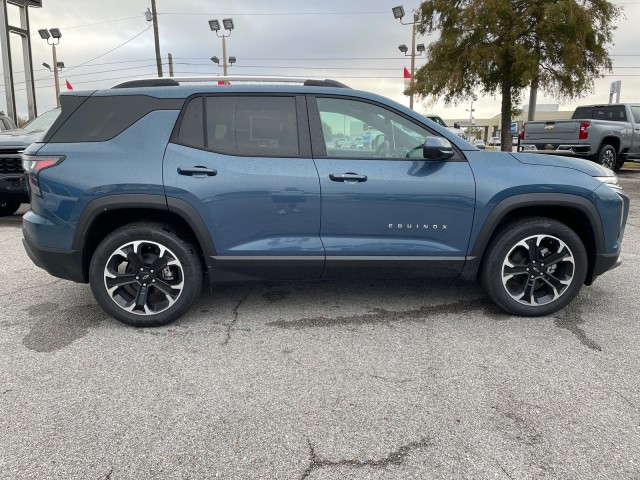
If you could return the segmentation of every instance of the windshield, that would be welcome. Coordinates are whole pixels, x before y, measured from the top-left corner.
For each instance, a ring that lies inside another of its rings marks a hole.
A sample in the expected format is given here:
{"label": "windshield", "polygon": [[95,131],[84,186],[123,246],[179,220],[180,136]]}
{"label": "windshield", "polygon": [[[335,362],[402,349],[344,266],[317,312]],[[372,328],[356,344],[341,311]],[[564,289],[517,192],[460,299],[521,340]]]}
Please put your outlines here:
{"label": "windshield", "polygon": [[49,128],[57,118],[60,113],[60,109],[55,109],[44,113],[23,126],[23,129],[30,130],[48,130]]}

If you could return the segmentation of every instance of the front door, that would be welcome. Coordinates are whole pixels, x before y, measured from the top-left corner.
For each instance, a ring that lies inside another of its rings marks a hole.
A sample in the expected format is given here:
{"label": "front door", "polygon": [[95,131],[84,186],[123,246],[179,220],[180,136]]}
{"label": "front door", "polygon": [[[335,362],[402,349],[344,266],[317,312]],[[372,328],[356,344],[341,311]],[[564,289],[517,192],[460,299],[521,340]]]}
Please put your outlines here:
{"label": "front door", "polygon": [[180,125],[166,151],[163,166],[166,195],[186,201],[194,208],[204,221],[212,238],[216,251],[215,257],[210,259],[212,280],[281,279],[316,278],[320,276],[324,262],[324,251],[320,239],[320,193],[318,177],[310,152],[307,117],[304,97],[229,95],[194,96],[186,105]]}
{"label": "front door", "polygon": [[319,96],[309,99],[311,118],[314,158],[320,178],[322,199],[321,234],[327,257],[325,276],[332,277],[348,271],[344,266],[369,267],[386,275],[396,267],[402,272],[424,276],[457,276],[464,264],[474,214],[475,182],[469,165],[459,153],[447,161],[426,161],[421,154],[425,136],[437,135],[426,127],[385,106],[364,100]]}

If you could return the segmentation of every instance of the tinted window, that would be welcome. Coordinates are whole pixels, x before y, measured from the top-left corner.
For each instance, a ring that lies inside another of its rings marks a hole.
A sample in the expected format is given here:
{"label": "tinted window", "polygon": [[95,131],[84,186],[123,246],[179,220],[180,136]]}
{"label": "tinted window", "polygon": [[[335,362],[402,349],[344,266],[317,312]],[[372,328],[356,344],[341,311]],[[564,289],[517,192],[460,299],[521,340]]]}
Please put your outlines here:
{"label": "tinted window", "polygon": [[[285,157],[299,155],[299,148],[295,97],[253,97],[213,96],[206,98],[204,121],[198,118],[196,107],[190,112],[191,104],[200,99],[194,99],[185,113],[179,134],[179,143],[200,148],[200,137],[193,139],[194,135],[199,135],[203,131],[205,148],[217,152],[237,155]],[[197,130],[198,134],[190,133]]]}
{"label": "tinted window", "polygon": [[208,97],[206,101],[207,117],[206,128],[207,148],[221,153],[238,154],[236,138],[235,122],[238,99],[237,97]]}
{"label": "tinted window", "polygon": [[432,136],[436,134],[419,125],[414,123],[395,113],[382,107],[365,102],[334,98],[317,98],[318,106],[327,153],[328,157],[344,157],[377,158],[402,157],[410,158],[422,156],[422,147],[427,136]]}
{"label": "tinted window", "polygon": [[204,138],[203,117],[203,113],[204,109],[203,105],[204,97],[198,97],[191,100],[187,106],[180,126],[179,137],[182,144],[198,148],[204,148],[205,144]]}
{"label": "tinted window", "polygon": [[50,142],[77,142],[104,141],[109,140],[119,134],[133,124],[152,111],[165,109],[172,110],[179,110],[184,103],[184,99],[157,99],[153,97],[138,95],[120,96],[90,97],[69,117],[51,137]]}
{"label": "tinted window", "polygon": [[580,107],[576,109],[572,117],[574,119],[589,119],[615,121],[627,121],[625,107],[622,105],[616,105],[614,106],[590,107]]}

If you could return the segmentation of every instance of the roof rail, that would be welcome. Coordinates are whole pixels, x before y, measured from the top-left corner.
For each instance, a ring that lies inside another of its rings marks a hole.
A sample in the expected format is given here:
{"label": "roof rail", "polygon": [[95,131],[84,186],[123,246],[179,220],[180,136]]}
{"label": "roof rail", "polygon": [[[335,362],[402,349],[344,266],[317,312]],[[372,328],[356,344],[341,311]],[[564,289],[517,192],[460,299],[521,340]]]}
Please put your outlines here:
{"label": "roof rail", "polygon": [[180,77],[150,78],[127,81],[113,86],[112,89],[121,88],[152,87],[171,86],[177,86],[184,83],[213,83],[227,82],[240,83],[287,83],[298,84],[306,86],[317,86],[341,88],[351,88],[340,82],[329,79],[311,79],[291,77],[249,76],[197,76],[195,77]]}

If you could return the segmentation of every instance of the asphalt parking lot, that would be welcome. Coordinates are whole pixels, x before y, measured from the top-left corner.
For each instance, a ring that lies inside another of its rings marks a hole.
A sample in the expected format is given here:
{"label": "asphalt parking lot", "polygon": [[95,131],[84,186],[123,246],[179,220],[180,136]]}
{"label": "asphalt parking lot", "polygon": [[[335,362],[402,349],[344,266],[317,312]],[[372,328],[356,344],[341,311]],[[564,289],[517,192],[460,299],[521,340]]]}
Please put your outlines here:
{"label": "asphalt parking lot", "polygon": [[0,219],[0,246],[3,255],[0,306],[0,478],[131,479],[161,478],[296,479],[439,479],[640,478],[640,332],[638,290],[640,279],[640,169],[623,168],[618,177],[633,201],[624,241],[622,266],[601,277],[558,316],[530,319],[507,316],[488,303],[480,287],[469,283],[412,281],[271,283],[226,285],[204,293],[188,315],[165,329],[132,329],[106,316],[96,304],[88,286],[55,279],[33,265],[21,248],[21,213]]}

